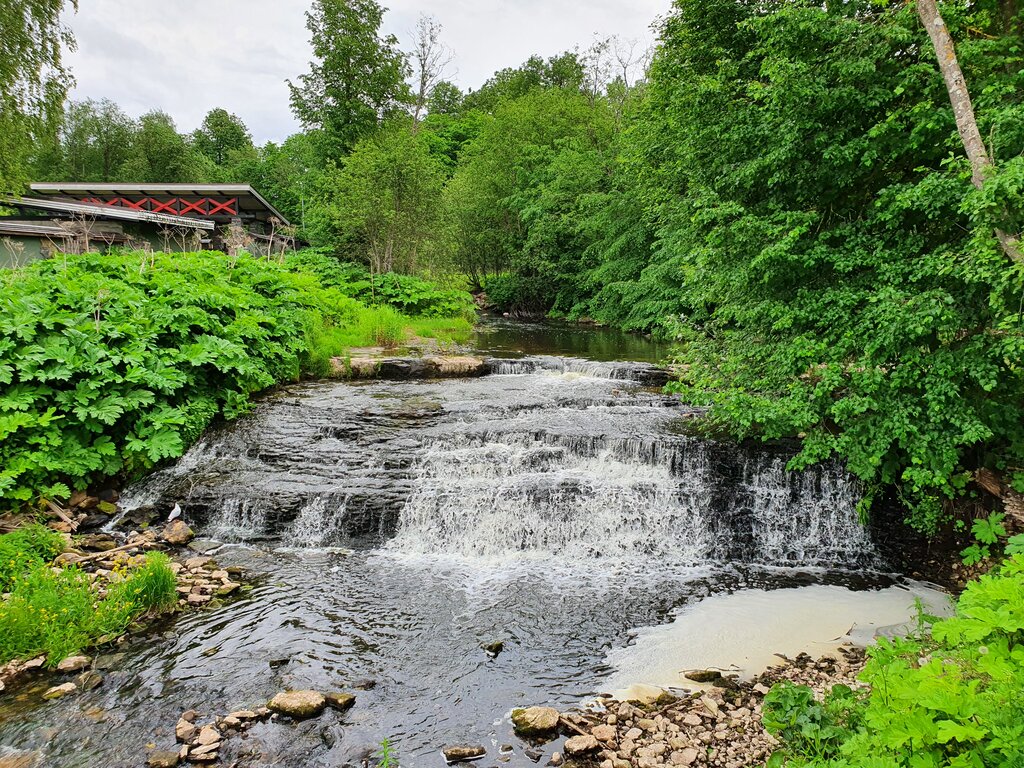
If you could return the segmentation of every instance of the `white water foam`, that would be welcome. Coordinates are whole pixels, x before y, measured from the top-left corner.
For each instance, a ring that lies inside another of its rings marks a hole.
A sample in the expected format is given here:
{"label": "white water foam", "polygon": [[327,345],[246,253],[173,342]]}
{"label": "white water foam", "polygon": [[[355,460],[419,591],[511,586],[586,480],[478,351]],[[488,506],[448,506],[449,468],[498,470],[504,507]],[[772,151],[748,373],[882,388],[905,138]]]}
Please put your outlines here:
{"label": "white water foam", "polygon": [[708,669],[736,672],[746,679],[779,662],[778,653],[793,657],[804,651],[816,657],[836,649],[841,643],[853,641],[865,645],[879,632],[906,634],[914,628],[918,599],[932,615],[949,615],[951,608],[949,596],[925,584],[915,583],[878,590],[855,591],[839,586],[818,585],[774,590],[753,589],[709,597],[680,611],[673,623],[637,629],[632,644],[609,652],[607,661],[615,670],[600,687],[618,698],[644,697],[647,689],[699,687],[684,677],[684,671]]}

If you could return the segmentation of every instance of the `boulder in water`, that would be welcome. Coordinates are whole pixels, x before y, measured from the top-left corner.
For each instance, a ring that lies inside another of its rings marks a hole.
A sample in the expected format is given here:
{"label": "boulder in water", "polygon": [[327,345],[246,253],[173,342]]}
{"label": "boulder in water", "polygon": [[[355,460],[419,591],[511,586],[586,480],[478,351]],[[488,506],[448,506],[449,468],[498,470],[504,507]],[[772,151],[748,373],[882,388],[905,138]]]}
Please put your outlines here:
{"label": "boulder in water", "polygon": [[683,674],[686,679],[699,683],[712,683],[722,678],[722,673],[716,670],[698,669],[685,671]]}
{"label": "boulder in water", "polygon": [[348,693],[330,692],[325,695],[325,699],[328,706],[338,711],[345,711],[349,709],[355,704],[356,698],[354,695]]}
{"label": "boulder in water", "polygon": [[531,738],[551,737],[557,730],[559,722],[559,713],[555,708],[534,706],[534,707],[515,709],[512,713],[512,720],[515,731],[518,735]]}
{"label": "boulder in water", "polygon": [[323,694],[313,690],[284,691],[273,697],[268,703],[268,708],[272,711],[298,719],[302,719],[316,716],[322,713],[326,706],[326,699]]}
{"label": "boulder in water", "polygon": [[76,684],[68,682],[64,684],[52,687],[43,694],[43,698],[48,700],[60,698],[75,692],[78,688]]}
{"label": "boulder in water", "polygon": [[182,519],[175,519],[167,524],[164,528],[162,534],[163,540],[170,544],[177,546],[183,546],[189,543],[195,535],[192,530]]}
{"label": "boulder in water", "polygon": [[496,641],[494,642],[481,644],[481,648],[490,656],[495,657],[503,651],[504,645],[502,641]]}
{"label": "boulder in water", "polygon": [[148,768],[175,768],[179,763],[179,753],[175,751],[154,751],[147,757],[147,764]]}

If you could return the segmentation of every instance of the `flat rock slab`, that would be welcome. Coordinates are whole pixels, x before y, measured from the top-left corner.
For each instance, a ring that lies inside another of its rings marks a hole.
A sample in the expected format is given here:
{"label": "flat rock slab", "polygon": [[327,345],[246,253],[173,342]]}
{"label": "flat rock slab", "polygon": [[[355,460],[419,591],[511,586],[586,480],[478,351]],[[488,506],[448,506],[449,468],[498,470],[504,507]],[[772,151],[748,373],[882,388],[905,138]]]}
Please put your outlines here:
{"label": "flat rock slab", "polygon": [[398,357],[354,356],[348,359],[334,357],[332,364],[335,374],[345,378],[376,379],[424,379],[481,376],[489,372],[489,367],[483,359],[470,356],[450,356],[435,355],[420,357]]}
{"label": "flat rock slab", "polygon": [[324,695],[327,705],[336,710],[341,711],[345,711],[349,709],[355,704],[356,698],[353,694],[330,692]]}

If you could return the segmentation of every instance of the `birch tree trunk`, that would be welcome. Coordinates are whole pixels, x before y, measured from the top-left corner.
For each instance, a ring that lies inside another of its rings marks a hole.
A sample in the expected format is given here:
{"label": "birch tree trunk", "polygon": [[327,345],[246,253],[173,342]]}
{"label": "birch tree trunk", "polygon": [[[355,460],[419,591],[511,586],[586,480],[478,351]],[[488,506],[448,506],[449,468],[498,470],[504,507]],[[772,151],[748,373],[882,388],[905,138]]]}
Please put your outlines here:
{"label": "birch tree trunk", "polygon": [[[985,181],[985,171],[994,166],[982,139],[964,77],[958,62],[954,45],[945,23],[938,10],[936,0],[917,0],[918,15],[932,42],[948,92],[960,136],[972,167],[972,182],[976,188],[981,189]],[[1003,250],[1010,259],[1017,263],[1024,263],[1017,239],[996,227],[995,234]]]}

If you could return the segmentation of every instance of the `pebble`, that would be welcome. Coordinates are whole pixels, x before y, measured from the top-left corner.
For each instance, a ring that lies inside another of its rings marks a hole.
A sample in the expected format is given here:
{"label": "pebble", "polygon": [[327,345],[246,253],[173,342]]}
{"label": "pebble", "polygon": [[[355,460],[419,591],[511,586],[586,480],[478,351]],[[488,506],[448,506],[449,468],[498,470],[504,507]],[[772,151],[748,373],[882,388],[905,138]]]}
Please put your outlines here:
{"label": "pebble", "polygon": [[81,671],[90,664],[91,660],[90,656],[80,655],[65,658],[58,664],[57,669],[60,672],[74,672]]}
{"label": "pebble", "polygon": [[175,768],[179,763],[179,753],[174,751],[153,751],[147,758],[147,763],[148,768]]}
{"label": "pebble", "polygon": [[478,759],[486,754],[486,749],[480,745],[449,745],[442,748],[442,752],[446,760],[449,764],[459,762]]}
{"label": "pebble", "polygon": [[326,706],[327,702],[323,694],[312,690],[299,690],[297,691],[287,691],[279,693],[268,702],[267,707],[271,710],[298,719],[308,718],[321,714]]}
{"label": "pebble", "polygon": [[43,695],[43,698],[48,700],[57,699],[75,692],[78,688],[76,684],[70,682],[49,688]]}

